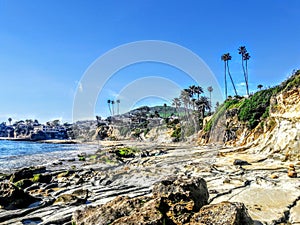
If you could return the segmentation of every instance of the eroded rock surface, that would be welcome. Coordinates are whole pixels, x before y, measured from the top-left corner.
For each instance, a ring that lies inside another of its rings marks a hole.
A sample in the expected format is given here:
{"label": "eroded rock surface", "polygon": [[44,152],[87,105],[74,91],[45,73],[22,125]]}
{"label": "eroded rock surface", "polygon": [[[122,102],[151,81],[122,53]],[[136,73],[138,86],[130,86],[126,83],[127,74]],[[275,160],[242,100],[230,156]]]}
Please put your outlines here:
{"label": "eroded rock surface", "polygon": [[39,200],[38,199],[32,196],[10,183],[2,182],[0,184],[0,206],[3,208],[11,210],[11,209],[22,208],[26,207],[32,203],[33,203]]}
{"label": "eroded rock surface", "polygon": [[152,196],[132,198],[124,197],[118,197],[106,204],[95,207],[88,207],[82,210],[76,211],[73,215],[73,220],[76,224],[83,225],[89,225],[96,224],[100,225],[117,224],[137,224],[141,225],[154,224],[166,224],[170,225],[191,224],[238,225],[252,225],[253,221],[248,214],[245,206],[241,203],[232,203],[226,202],[213,205],[207,205],[208,201],[209,195],[205,180],[201,178],[171,177],[155,184],[152,192]]}
{"label": "eroded rock surface", "polygon": [[218,204],[207,205],[202,208],[201,208],[200,212],[196,213],[193,217],[191,221],[190,225],[202,224],[225,225],[253,225],[254,221],[251,218],[247,212],[247,210],[243,203],[232,202],[222,202]]}

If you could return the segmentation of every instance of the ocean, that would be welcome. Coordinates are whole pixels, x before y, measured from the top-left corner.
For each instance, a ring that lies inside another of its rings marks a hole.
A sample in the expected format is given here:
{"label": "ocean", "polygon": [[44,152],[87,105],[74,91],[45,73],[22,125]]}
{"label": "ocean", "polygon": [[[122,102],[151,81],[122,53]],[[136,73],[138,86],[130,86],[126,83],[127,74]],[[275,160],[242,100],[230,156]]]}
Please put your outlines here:
{"label": "ocean", "polygon": [[14,170],[19,169],[24,167],[37,166],[51,166],[54,162],[58,162],[63,159],[65,160],[78,159],[76,155],[83,153],[90,153],[94,152],[98,149],[98,145],[74,144],[60,144],[46,143],[28,142],[0,140],[0,173],[9,173]]}

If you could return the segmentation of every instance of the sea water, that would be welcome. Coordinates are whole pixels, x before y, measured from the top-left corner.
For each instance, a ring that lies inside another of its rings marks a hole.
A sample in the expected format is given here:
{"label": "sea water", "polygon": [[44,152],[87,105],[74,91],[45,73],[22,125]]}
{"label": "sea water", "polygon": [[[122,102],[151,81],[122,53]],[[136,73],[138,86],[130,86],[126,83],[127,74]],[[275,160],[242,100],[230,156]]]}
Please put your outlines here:
{"label": "sea water", "polygon": [[86,153],[90,153],[97,150],[97,145],[69,144],[60,144],[46,143],[28,142],[14,141],[0,140],[0,173],[7,173],[11,172],[16,169],[33,166],[47,166],[59,161],[63,160],[67,160],[76,159],[78,154]]}

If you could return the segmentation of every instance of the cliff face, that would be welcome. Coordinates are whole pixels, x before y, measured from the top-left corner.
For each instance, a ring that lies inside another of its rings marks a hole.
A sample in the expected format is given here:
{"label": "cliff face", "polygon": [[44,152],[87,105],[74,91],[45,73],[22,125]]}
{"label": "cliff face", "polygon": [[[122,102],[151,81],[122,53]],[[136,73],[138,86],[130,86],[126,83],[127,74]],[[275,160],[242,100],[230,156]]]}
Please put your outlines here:
{"label": "cliff face", "polygon": [[299,88],[300,73],[297,73],[294,77],[292,81],[285,82],[279,86],[280,91],[271,97],[266,111],[268,111],[268,116],[261,116],[257,121],[254,128],[249,127],[249,122],[241,121],[240,116],[241,106],[244,100],[238,101],[223,111],[213,123],[209,132],[201,131],[199,134],[199,144],[220,142],[228,146],[239,146],[252,147],[256,146],[255,152],[260,152],[282,160],[300,160],[300,86]]}
{"label": "cliff face", "polygon": [[[274,128],[263,133],[257,140],[258,143],[263,145],[262,151],[269,152],[275,157],[279,157],[285,160],[300,160],[300,88],[295,88],[291,90],[278,95],[272,99],[270,110],[270,117],[267,122]],[[267,126],[263,127],[266,129]]]}

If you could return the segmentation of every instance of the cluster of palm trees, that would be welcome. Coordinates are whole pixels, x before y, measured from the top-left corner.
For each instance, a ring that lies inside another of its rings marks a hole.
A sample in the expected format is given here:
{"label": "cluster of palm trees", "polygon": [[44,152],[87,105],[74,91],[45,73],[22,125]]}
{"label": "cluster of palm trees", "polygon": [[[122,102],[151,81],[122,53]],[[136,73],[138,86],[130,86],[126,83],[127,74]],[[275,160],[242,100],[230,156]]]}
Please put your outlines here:
{"label": "cluster of palm trees", "polygon": [[120,101],[119,99],[115,101],[113,100],[109,100],[111,99],[107,100],[108,107],[110,112],[111,116],[114,116],[115,114],[115,104],[117,104],[117,115],[119,115],[119,107]]}
{"label": "cluster of palm trees", "polygon": [[185,116],[188,117],[191,115],[191,112],[197,112],[200,120],[204,118],[205,111],[206,109],[210,110],[211,108],[211,93],[213,90],[212,86],[208,87],[208,91],[210,92],[210,99],[204,96],[200,95],[204,93],[203,91],[203,87],[193,85],[188,88],[181,91],[180,96],[173,99],[172,104],[176,109],[178,113],[180,110],[181,106],[183,106]]}
{"label": "cluster of palm trees", "polygon": [[[247,51],[246,47],[245,46],[241,46],[238,48],[238,52],[241,56],[243,72],[245,83],[246,89],[246,93],[249,97],[249,90],[248,71],[248,60],[250,59],[250,55]],[[221,60],[224,61],[224,70],[225,78],[224,76],[225,86],[225,92],[226,100],[228,96],[227,89],[227,77],[228,75],[230,79],[235,93],[235,96],[238,96],[238,94],[232,77],[230,71],[229,66],[229,62],[232,58],[233,57],[229,54],[231,53],[226,53],[221,56]]]}

